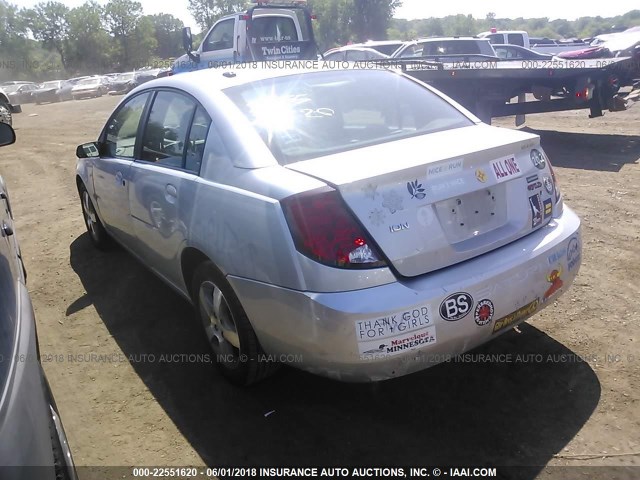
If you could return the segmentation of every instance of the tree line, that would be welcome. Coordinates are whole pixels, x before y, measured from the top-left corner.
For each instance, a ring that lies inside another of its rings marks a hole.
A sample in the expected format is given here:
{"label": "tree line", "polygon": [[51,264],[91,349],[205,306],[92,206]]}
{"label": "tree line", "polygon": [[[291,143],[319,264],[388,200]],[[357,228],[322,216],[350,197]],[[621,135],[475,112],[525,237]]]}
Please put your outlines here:
{"label": "tree line", "polygon": [[490,30],[493,26],[499,30],[523,30],[533,37],[544,37],[556,39],[582,39],[589,38],[614,31],[619,31],[633,26],[640,25],[640,10],[633,10],[623,15],[612,17],[581,17],[573,21],[561,19],[551,20],[547,17],[537,18],[518,18],[514,19],[496,18],[495,14],[490,12],[482,19],[476,19],[470,15],[453,15],[442,18],[429,18],[417,20],[410,20],[393,19],[387,33],[390,38],[405,40],[430,36],[475,35],[481,32]]}
{"label": "tree line", "polygon": [[[141,4],[134,0],[110,0],[103,6],[92,0],[72,9],[57,1],[44,1],[31,8],[21,8],[4,0],[0,0],[0,81],[22,79],[41,80],[136,69],[145,66],[170,66],[170,60],[182,54],[181,30],[184,22],[170,14],[145,15]],[[335,46],[372,39],[379,40],[389,38],[403,40],[436,35],[473,35],[491,28],[528,31],[531,36],[547,36],[553,38],[589,37],[610,31],[613,25],[618,29],[640,24],[640,9],[615,17],[583,17],[573,21],[536,18],[499,19],[491,12],[483,19],[476,19],[469,15],[458,15],[409,21],[392,18],[394,13],[403,0],[308,0],[309,7],[318,18],[313,22],[316,39],[322,51]],[[246,9],[247,0],[188,0],[188,9],[204,33],[221,16]],[[199,42],[203,33],[194,37],[194,41]]]}

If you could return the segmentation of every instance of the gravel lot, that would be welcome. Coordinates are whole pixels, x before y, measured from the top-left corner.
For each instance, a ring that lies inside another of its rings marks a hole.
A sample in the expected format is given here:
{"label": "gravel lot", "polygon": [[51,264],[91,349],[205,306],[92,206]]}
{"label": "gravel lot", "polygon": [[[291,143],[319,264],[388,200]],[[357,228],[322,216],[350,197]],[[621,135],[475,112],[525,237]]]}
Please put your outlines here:
{"label": "gravel lot", "polygon": [[[574,286],[554,304],[522,326],[474,352],[466,361],[444,364],[421,373],[380,384],[356,385],[338,383],[287,368],[262,384],[245,390],[228,385],[211,365],[193,358],[209,353],[190,306],[121,249],[104,254],[93,249],[84,228],[74,180],[76,144],[94,140],[120,96],[46,105],[26,105],[14,119],[18,143],[0,150],[0,171],[9,185],[36,315],[44,366],[61,412],[78,466],[139,465],[440,465],[532,465],[523,478],[552,478],[544,466],[640,466],[640,249],[640,108],[589,120],[586,110],[529,116],[526,129],[538,134],[553,163],[567,203],[578,212],[583,221],[584,251],[582,268]],[[82,479],[100,477],[95,470],[79,470]],[[503,354],[505,361],[484,362],[488,354]],[[496,123],[512,129],[506,118]],[[600,478],[611,478],[606,468]]]}

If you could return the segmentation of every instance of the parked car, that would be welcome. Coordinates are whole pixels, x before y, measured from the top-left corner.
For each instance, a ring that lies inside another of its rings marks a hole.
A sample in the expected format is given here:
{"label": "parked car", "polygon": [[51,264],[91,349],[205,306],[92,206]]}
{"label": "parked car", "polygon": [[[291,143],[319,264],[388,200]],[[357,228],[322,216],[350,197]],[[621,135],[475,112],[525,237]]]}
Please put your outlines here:
{"label": "parked car", "polygon": [[36,84],[30,83],[24,83],[20,84],[16,84],[4,86],[3,89],[12,104],[24,104],[33,102],[33,96],[32,94],[37,88]]}
{"label": "parked car", "polygon": [[554,56],[550,54],[540,53],[520,46],[507,44],[492,44],[493,47],[498,57],[502,60],[551,60]]}
{"label": "parked car", "polygon": [[465,60],[498,60],[496,53],[488,39],[471,37],[432,37],[409,42],[406,43],[393,54],[393,58],[406,59],[420,59],[448,61]]}
{"label": "parked car", "polygon": [[120,94],[124,94],[129,92],[138,86],[135,72],[126,72],[119,75],[112,79],[109,85],[109,95]]}
{"label": "parked car", "polygon": [[94,76],[80,80],[72,87],[71,91],[72,97],[76,100],[84,98],[89,98],[100,97],[108,92],[108,88],[101,76]]}
{"label": "parked car", "polygon": [[71,92],[72,85],[67,85],[66,80],[52,80],[54,81],[43,82],[33,93],[33,100],[36,104],[57,102],[74,99]]}
{"label": "parked car", "polygon": [[371,48],[347,45],[347,46],[331,49],[324,53],[323,59],[327,61],[364,61],[379,60],[389,58],[389,56]]}
{"label": "parked car", "polygon": [[[40,356],[33,309],[26,285],[26,275],[16,235],[12,212],[6,185],[0,176],[0,463],[3,480],[29,480],[34,478],[53,480],[77,480],[73,460],[59,414],[45,375],[39,360]],[[15,142],[15,134],[11,126],[0,122],[0,147]],[[13,469],[5,467],[22,467]],[[33,469],[23,467],[39,467]]]}
{"label": "parked car", "polygon": [[13,105],[9,97],[5,92],[3,88],[0,88],[0,123],[12,124],[12,117],[13,113],[19,113],[22,111],[20,105]]}
{"label": "parked car", "polygon": [[77,182],[85,223],[91,239],[98,248],[105,248],[115,239],[196,307],[221,372],[234,382],[247,385],[267,375],[278,360],[315,373],[346,381],[378,381],[421,370],[497,337],[551,303],[572,284],[581,262],[580,220],[563,202],[551,165],[535,134],[488,126],[437,90],[399,72],[379,69],[276,70],[277,69],[212,69],[154,80],[133,90],[112,113],[97,141],[77,146]]}

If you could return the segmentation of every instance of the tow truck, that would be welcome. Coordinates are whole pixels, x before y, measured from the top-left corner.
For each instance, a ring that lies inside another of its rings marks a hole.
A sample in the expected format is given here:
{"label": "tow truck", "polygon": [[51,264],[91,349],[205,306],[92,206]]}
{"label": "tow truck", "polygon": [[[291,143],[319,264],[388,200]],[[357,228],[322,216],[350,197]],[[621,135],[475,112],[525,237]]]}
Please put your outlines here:
{"label": "tow truck", "polygon": [[175,61],[172,68],[173,74],[202,69],[230,66],[240,63],[260,61],[303,60],[316,59],[319,52],[313,33],[312,21],[313,17],[304,0],[253,0],[253,6],[244,12],[225,16],[220,19],[210,28],[197,50],[193,52],[193,41],[190,27],[183,28],[183,43],[186,53]]}

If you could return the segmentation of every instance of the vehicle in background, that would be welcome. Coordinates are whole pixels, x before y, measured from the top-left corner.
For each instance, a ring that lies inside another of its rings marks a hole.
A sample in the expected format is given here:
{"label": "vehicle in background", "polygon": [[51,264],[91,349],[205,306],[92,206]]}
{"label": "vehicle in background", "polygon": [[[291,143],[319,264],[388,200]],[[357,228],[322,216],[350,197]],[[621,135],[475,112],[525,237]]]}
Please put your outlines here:
{"label": "vehicle in background", "polygon": [[393,58],[429,60],[450,62],[453,61],[476,61],[499,60],[489,40],[472,37],[432,37],[423,39],[407,42],[393,54]]}
{"label": "vehicle in background", "polygon": [[111,81],[109,85],[109,95],[121,94],[125,94],[129,92],[138,86],[137,80],[137,76],[136,72],[128,72],[120,74],[113,79]]}
{"label": "vehicle in background", "polygon": [[492,46],[500,60],[551,60],[554,56],[550,54],[540,53],[517,45],[505,44],[493,44]]}
{"label": "vehicle in background", "polygon": [[257,5],[244,12],[226,16],[217,21],[206,34],[197,50],[193,52],[193,41],[189,27],[183,28],[183,46],[187,53],[176,60],[172,67],[174,74],[195,70],[228,66],[238,63],[253,61],[264,61],[317,59],[318,51],[313,32],[312,16],[306,5],[306,0],[253,0]]}
{"label": "vehicle in background", "polygon": [[579,269],[582,245],[579,218],[564,204],[549,160],[535,134],[487,125],[436,90],[400,72],[383,69],[278,69],[258,66],[251,69],[207,70],[155,80],[132,91],[109,117],[97,141],[77,146],[76,182],[88,234],[95,246],[104,249],[115,239],[195,306],[221,372],[234,383],[247,385],[269,375],[277,361],[343,381],[379,381],[421,370],[498,337],[548,305],[568,289]]}
{"label": "vehicle in background", "polygon": [[388,58],[390,57],[374,49],[370,48],[353,45],[347,45],[347,46],[336,48],[329,50],[323,54],[322,59],[328,61],[362,61],[379,60]]}
{"label": "vehicle in background", "polygon": [[8,85],[3,87],[5,93],[9,99],[12,104],[24,104],[33,102],[33,92],[37,89],[37,85],[33,83],[23,83],[19,84]]}
{"label": "vehicle in background", "polygon": [[609,58],[614,56],[607,48],[600,46],[590,46],[583,49],[562,52],[557,55],[558,58],[569,59],[581,59],[604,58]]}
{"label": "vehicle in background", "polygon": [[347,46],[370,48],[390,57],[402,46],[403,46],[405,42],[398,40],[387,40],[381,41],[369,40],[363,43],[351,44]]}
{"label": "vehicle in background", "polygon": [[24,81],[5,81],[0,84],[0,86],[5,87],[10,85],[29,84],[33,84],[36,82]]}
{"label": "vehicle in background", "polygon": [[[74,464],[60,416],[41,364],[34,314],[26,283],[26,274],[15,230],[13,215],[6,186],[1,176],[0,179],[0,463],[3,480],[77,480]],[[0,123],[0,147],[15,142],[15,133],[9,125]]]}
{"label": "vehicle in background", "polygon": [[12,124],[12,114],[17,113],[21,113],[22,109],[21,109],[20,105],[13,105],[9,97],[5,92],[3,88],[0,88],[0,123]]}
{"label": "vehicle in background", "polygon": [[33,93],[33,101],[37,104],[59,102],[73,99],[71,92],[72,85],[67,86],[67,80],[54,80],[45,82],[38,87]]}
{"label": "vehicle in background", "polygon": [[108,92],[108,88],[105,82],[101,76],[95,76],[80,80],[72,87],[71,91],[72,97],[76,100],[84,98],[90,98],[99,97]]}
{"label": "vehicle in background", "polygon": [[527,32],[523,31],[499,31],[494,28],[489,31],[478,34],[478,38],[486,38],[493,44],[509,44],[521,46],[541,53],[556,55],[560,52],[583,49],[589,45],[582,41],[572,42],[561,42],[550,39],[536,39],[530,38]]}

